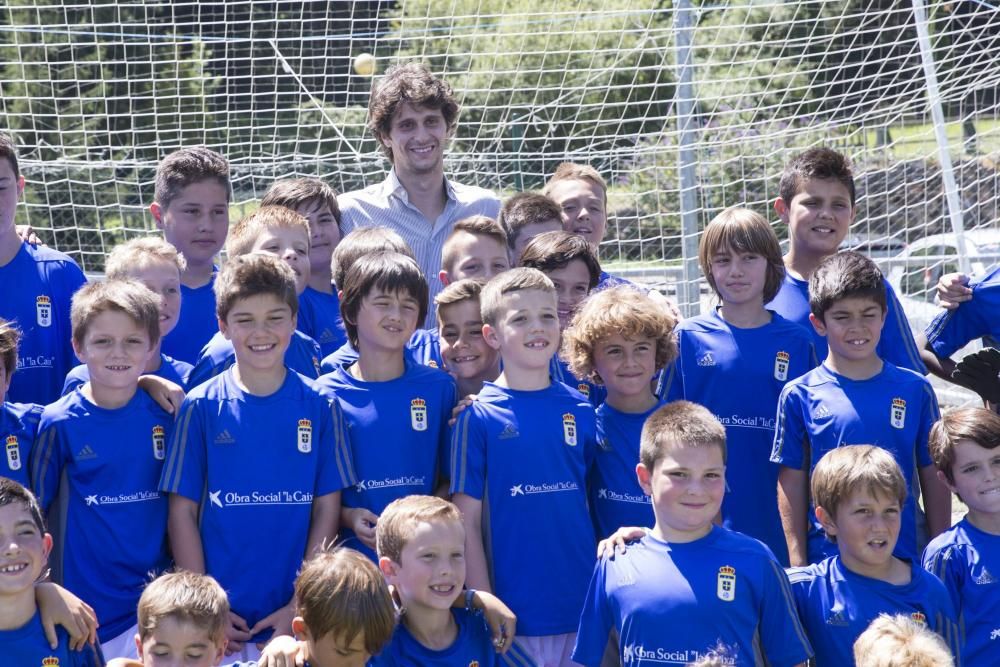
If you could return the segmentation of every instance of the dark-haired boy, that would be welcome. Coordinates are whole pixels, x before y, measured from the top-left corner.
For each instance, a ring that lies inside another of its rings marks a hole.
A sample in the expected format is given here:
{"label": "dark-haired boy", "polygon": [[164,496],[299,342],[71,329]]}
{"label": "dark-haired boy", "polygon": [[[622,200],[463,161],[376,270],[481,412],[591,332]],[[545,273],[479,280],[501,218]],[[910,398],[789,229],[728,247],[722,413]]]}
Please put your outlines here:
{"label": "dark-haired boy", "polygon": [[551,198],[537,192],[522,192],[514,195],[503,203],[498,220],[506,232],[511,264],[517,265],[524,248],[531,239],[545,232],[562,230],[562,212],[560,206]]}

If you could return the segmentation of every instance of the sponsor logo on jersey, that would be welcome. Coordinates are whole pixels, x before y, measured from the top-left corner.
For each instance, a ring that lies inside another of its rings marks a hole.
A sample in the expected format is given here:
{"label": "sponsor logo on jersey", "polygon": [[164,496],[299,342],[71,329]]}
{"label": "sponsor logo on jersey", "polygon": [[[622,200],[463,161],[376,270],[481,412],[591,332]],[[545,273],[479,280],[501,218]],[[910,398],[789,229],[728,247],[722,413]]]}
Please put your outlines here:
{"label": "sponsor logo on jersey", "polygon": [[614,489],[600,488],[598,491],[598,499],[607,500],[615,502],[619,502],[648,505],[651,501],[650,497],[643,494],[632,494],[615,491]]}
{"label": "sponsor logo on jersey", "polygon": [[[702,651],[687,649],[648,648],[643,645],[628,644],[622,647],[622,665],[645,664],[651,663],[685,665],[699,660],[708,656],[709,650]],[[718,664],[722,664],[727,666],[736,664],[736,659],[734,655],[728,655],[721,658]]]}
{"label": "sponsor logo on jersey", "polygon": [[226,492],[220,490],[210,491],[208,493],[209,503],[220,508],[246,506],[281,505],[303,505],[311,504],[313,500],[313,494],[308,491],[295,490],[291,491],[284,490],[272,491]]}
{"label": "sponsor logo on jersey", "polygon": [[774,379],[781,381],[786,381],[788,376],[788,372],[790,356],[787,352],[779,351],[776,355],[774,367]]}
{"label": "sponsor logo on jersey", "polygon": [[85,444],[77,453],[75,457],[77,461],[96,459],[98,455],[94,451],[89,444]]}
{"label": "sponsor logo on jersey", "polygon": [[228,431],[227,429],[223,429],[214,439],[214,444],[233,444],[236,442],[232,435]]}
{"label": "sponsor logo on jersey", "polygon": [[8,468],[12,471],[21,470],[22,464],[19,448],[19,442],[17,436],[13,435],[9,435],[6,439],[6,452]]}
{"label": "sponsor logo on jersey", "polygon": [[161,494],[157,491],[144,490],[128,493],[120,493],[112,495],[102,494],[96,494],[85,496],[85,502],[87,507],[93,506],[129,504],[141,502],[154,501],[161,499]]}
{"label": "sponsor logo on jersey", "polygon": [[905,427],[906,405],[906,401],[898,397],[892,399],[891,407],[890,422],[891,426],[897,429],[902,429]]}
{"label": "sponsor logo on jersey", "polygon": [[577,432],[575,420],[575,416],[569,412],[562,415],[564,439],[565,444],[572,446],[577,446]]}
{"label": "sponsor logo on jersey", "polygon": [[991,585],[997,583],[997,579],[984,567],[982,571],[979,575],[975,576],[973,580],[978,585]]}
{"label": "sponsor logo on jersey", "polygon": [[164,460],[165,456],[165,430],[163,426],[155,425],[152,429],[152,441],[154,458],[158,460]]}
{"label": "sponsor logo on jersey", "polygon": [[512,423],[507,422],[498,437],[501,440],[513,438],[518,437],[519,433]]}
{"label": "sponsor logo on jersey", "polygon": [[426,484],[426,476],[404,475],[402,476],[380,479],[360,480],[355,486],[356,491],[361,492],[378,489],[389,488],[414,486],[421,487]]}
{"label": "sponsor logo on jersey", "polygon": [[419,432],[426,431],[428,427],[427,418],[427,412],[426,401],[421,398],[416,398],[411,400],[410,410],[411,424],[412,429]]}
{"label": "sponsor logo on jersey", "polygon": [[923,613],[919,611],[915,611],[910,614],[912,620],[917,623],[926,626],[926,617]]}
{"label": "sponsor logo on jersey", "polygon": [[312,446],[312,429],[311,420],[302,418],[297,421],[297,449],[302,453],[307,453],[311,452]]}
{"label": "sponsor logo on jersey", "polygon": [[717,597],[721,600],[728,602],[732,602],[735,598],[736,580],[736,569],[728,565],[719,568],[717,580]]}
{"label": "sponsor logo on jersey", "polygon": [[711,367],[716,365],[714,357],[709,350],[697,359],[697,365],[701,367]]}
{"label": "sponsor logo on jersey", "polygon": [[590,393],[591,389],[589,384],[581,381],[577,386],[578,391],[585,397],[589,399],[590,397]]}
{"label": "sponsor logo on jersey", "polygon": [[39,327],[50,327],[52,323],[51,300],[49,296],[45,295],[39,295],[36,299],[36,321]]}
{"label": "sponsor logo on jersey", "polygon": [[546,493],[550,493],[571,491],[575,491],[579,488],[575,481],[564,481],[562,482],[556,482],[536,484],[519,484],[515,485],[510,488],[510,496],[513,497]]}

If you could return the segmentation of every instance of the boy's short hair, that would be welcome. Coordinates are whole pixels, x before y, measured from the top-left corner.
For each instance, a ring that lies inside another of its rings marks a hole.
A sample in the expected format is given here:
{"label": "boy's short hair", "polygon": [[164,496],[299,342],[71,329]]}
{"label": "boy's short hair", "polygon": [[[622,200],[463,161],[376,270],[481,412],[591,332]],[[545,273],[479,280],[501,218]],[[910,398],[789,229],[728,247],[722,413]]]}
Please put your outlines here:
{"label": "boy's short hair", "polygon": [[441,269],[450,272],[459,259],[456,255],[454,239],[460,233],[467,233],[478,236],[484,236],[492,239],[502,246],[506,247],[508,240],[507,235],[502,226],[495,220],[486,216],[476,215],[457,221],[445,241],[442,248]]}
{"label": "boy's short hair", "polygon": [[550,196],[554,186],[558,181],[573,180],[586,180],[598,186],[601,190],[605,200],[605,206],[607,203],[607,183],[597,170],[589,165],[569,162],[564,162],[558,165],[552,176],[548,179],[543,188],[542,194]]}
{"label": "boy's short hair", "polygon": [[0,318],[0,362],[2,362],[8,381],[17,368],[18,350],[18,346],[21,335],[20,331],[13,322]]}
{"label": "boy's short hair", "polygon": [[440,307],[452,305],[472,299],[479,300],[483,288],[485,284],[485,280],[481,278],[467,278],[450,283],[440,292],[434,297],[434,302],[440,312]]}
{"label": "boy's short hair", "polygon": [[898,500],[901,508],[908,494],[906,483],[898,463],[887,450],[871,445],[843,445],[826,453],[817,463],[811,475],[811,493],[814,506],[821,507],[835,520],[838,507],[852,494],[860,489],[868,491],[872,496],[887,496]]}
{"label": "boy's short hair", "polygon": [[555,287],[551,280],[539,270],[527,267],[518,267],[496,275],[485,284],[480,295],[480,308],[483,322],[492,326],[496,326],[504,309],[504,297],[513,292],[528,290],[539,290],[555,296]]}
{"label": "boy's short hair", "polygon": [[215,180],[225,188],[228,202],[230,195],[230,173],[228,161],[220,154],[205,147],[192,147],[180,149],[168,155],[158,164],[155,177],[154,200],[164,209],[168,208],[171,202],[178,197],[183,189],[195,183],[207,180]]}
{"label": "boy's short hair", "polygon": [[874,262],[863,254],[853,251],[841,251],[822,260],[809,279],[809,303],[812,314],[820,320],[825,322],[825,314],[836,302],[849,298],[870,299],[880,307],[884,314],[887,309],[887,299],[885,283],[882,272]]}
{"label": "boy's short hair", "polygon": [[274,256],[262,254],[249,254],[230,258],[223,266],[216,278],[213,288],[216,298],[216,313],[219,320],[226,321],[229,313],[238,301],[261,295],[272,295],[290,307],[293,316],[298,314],[298,300],[294,273],[286,263]]}
{"label": "boy's short hair", "polygon": [[589,274],[589,290],[594,289],[600,280],[601,270],[598,258],[590,244],[581,236],[563,231],[550,231],[533,237],[524,249],[518,263],[523,267],[535,268],[545,273],[564,268],[571,262],[578,259],[584,262]]}
{"label": "boy's short hair", "polygon": [[936,468],[942,472],[950,482],[954,484],[955,447],[959,441],[966,440],[973,442],[983,448],[991,450],[1000,447],[1000,416],[990,410],[980,407],[955,408],[947,412],[932,426],[929,436],[929,451]]}
{"label": "boy's short hair", "polygon": [[953,657],[943,639],[924,625],[903,614],[891,616],[883,613],[879,615],[857,639],[854,644],[853,651],[856,667],[954,667]]}
{"label": "boy's short hair", "polygon": [[856,191],[851,163],[845,155],[829,147],[813,147],[795,156],[785,166],[779,181],[779,195],[788,206],[800,189],[804,180],[837,180],[848,190],[852,209],[856,203]]}
{"label": "boy's short hair", "polygon": [[370,96],[368,114],[368,126],[375,137],[383,154],[392,162],[392,152],[384,143],[384,138],[390,134],[392,119],[401,104],[408,103],[416,107],[440,110],[445,121],[448,134],[453,132],[457,124],[459,105],[454,96],[451,86],[441,79],[434,76],[426,65],[422,63],[411,62],[391,67],[379,83],[374,86]]}
{"label": "boy's short hair", "polygon": [[271,229],[299,229],[305,235],[307,243],[311,243],[311,234],[308,221],[304,216],[285,206],[273,205],[262,206],[252,213],[244,217],[231,228],[226,243],[226,253],[229,258],[244,255],[252,251],[253,246],[257,239],[264,230]]}
{"label": "boy's short hair", "polygon": [[322,551],[305,563],[295,582],[295,598],[298,612],[315,641],[330,635],[345,645],[350,645],[359,634],[363,634],[366,653],[377,655],[392,637],[396,621],[395,610],[387,585],[381,572],[369,558],[354,550],[342,547]]}
{"label": "boy's short hair", "polygon": [[0,476],[0,508],[15,503],[21,503],[29,513],[40,534],[45,534],[45,525],[42,511],[35,495],[27,488],[12,479]]}
{"label": "boy's short hair", "polygon": [[357,318],[364,299],[375,289],[389,293],[404,292],[416,300],[418,304],[418,324],[424,321],[427,313],[429,298],[429,290],[427,282],[414,259],[401,253],[382,251],[359,258],[353,265],[347,274],[342,288],[341,309],[342,319],[351,344],[358,348],[358,337]]}
{"label": "boy's short hair", "polygon": [[498,221],[506,232],[508,246],[512,251],[521,229],[528,225],[541,223],[551,220],[561,223],[562,212],[560,206],[548,196],[537,192],[522,192],[514,195],[504,202],[500,211]]}
{"label": "boy's short hair", "polygon": [[185,259],[172,244],[159,237],[150,236],[133,239],[115,246],[108,255],[105,266],[105,277],[110,280],[128,279],[133,271],[144,269],[153,263],[173,264],[180,273],[184,271],[186,264]]}
{"label": "boy's short hair", "polygon": [[357,228],[346,235],[334,250],[332,257],[332,276],[333,282],[338,288],[342,289],[348,271],[359,258],[378,252],[387,251],[403,254],[415,260],[412,249],[398,233],[386,227],[364,227]]}
{"label": "boy's short hair", "polygon": [[685,400],[678,400],[667,404],[654,411],[647,419],[642,429],[640,439],[640,461],[650,472],[668,451],[683,447],[718,446],[721,451],[724,464],[727,460],[727,452],[725,428],[713,414],[704,406]]}
{"label": "boy's short hair", "polygon": [[391,502],[379,516],[378,529],[376,535],[378,556],[388,558],[396,563],[401,563],[401,553],[417,527],[421,523],[450,521],[462,525],[462,517],[458,508],[452,503],[434,496],[420,495],[410,495]]}
{"label": "boy's short hair", "polygon": [[151,346],[155,346],[160,338],[159,311],[159,297],[138,281],[118,279],[87,283],[73,295],[70,314],[73,341],[78,346],[82,346],[91,322],[101,313],[109,311],[124,313],[148,334]]}
{"label": "boy's short hair", "polygon": [[721,297],[711,270],[713,256],[717,253],[731,250],[738,253],[753,253],[761,256],[767,261],[767,267],[763,295],[763,302],[768,303],[776,296],[784,280],[785,268],[779,242],[772,228],[765,218],[752,210],[740,207],[730,207],[718,214],[704,229],[699,246],[699,260],[703,274],[714,292]]}
{"label": "boy's short hair", "polygon": [[8,160],[12,168],[15,178],[18,178],[20,175],[17,144],[12,136],[6,133],[0,133],[0,158],[4,158]]}
{"label": "boy's short hair", "polygon": [[283,206],[295,210],[301,206],[318,202],[327,206],[332,214],[339,229],[342,219],[336,191],[322,179],[310,177],[279,179],[275,181],[266,192],[261,202],[261,206]]}
{"label": "boy's short hair", "polygon": [[618,333],[630,341],[643,336],[655,340],[655,358],[656,370],[663,368],[677,356],[677,346],[671,333],[676,323],[663,307],[630,286],[617,286],[597,292],[589,296],[578,308],[569,326],[563,333],[562,358],[568,362],[571,373],[577,377],[600,382],[594,363],[594,352],[599,342]]}
{"label": "boy's short hair", "polygon": [[217,644],[225,638],[225,630],[229,623],[230,606],[225,592],[215,579],[207,575],[184,570],[162,574],[147,585],[139,600],[137,609],[139,637],[144,640],[150,636],[164,619],[171,618],[190,624],[205,632]]}

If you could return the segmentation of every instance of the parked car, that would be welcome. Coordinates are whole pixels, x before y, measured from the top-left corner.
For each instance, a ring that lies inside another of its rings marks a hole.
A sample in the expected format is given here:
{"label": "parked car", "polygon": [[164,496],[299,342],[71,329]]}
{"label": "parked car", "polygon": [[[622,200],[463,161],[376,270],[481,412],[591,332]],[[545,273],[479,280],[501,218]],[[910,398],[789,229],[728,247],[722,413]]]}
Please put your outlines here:
{"label": "parked car", "polygon": [[[942,275],[960,271],[958,255],[957,239],[953,233],[931,235],[910,243],[904,251],[889,260],[889,280],[898,294],[933,303],[935,293],[934,288]],[[964,233],[967,254],[972,275],[982,274],[1000,260],[1000,229],[973,229]]]}

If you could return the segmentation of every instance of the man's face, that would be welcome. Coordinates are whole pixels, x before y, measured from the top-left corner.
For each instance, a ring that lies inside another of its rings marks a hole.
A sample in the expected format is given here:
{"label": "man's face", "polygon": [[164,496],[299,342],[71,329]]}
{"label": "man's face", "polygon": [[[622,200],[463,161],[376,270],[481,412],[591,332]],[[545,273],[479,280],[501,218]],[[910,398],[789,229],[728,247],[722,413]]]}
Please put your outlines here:
{"label": "man's face", "polygon": [[449,136],[447,124],[440,109],[429,109],[404,102],[399,105],[392,118],[389,133],[381,138],[382,142],[392,152],[392,162],[397,174],[408,175],[428,175],[443,170],[443,155]]}

